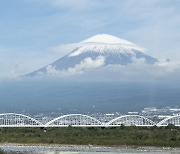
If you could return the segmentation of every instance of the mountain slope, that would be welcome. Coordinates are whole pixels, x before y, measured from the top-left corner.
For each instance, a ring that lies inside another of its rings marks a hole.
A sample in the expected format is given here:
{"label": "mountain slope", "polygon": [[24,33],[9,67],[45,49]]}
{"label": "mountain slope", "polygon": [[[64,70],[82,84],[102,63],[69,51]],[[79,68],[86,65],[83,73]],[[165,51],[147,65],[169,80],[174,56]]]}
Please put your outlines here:
{"label": "mountain slope", "polygon": [[133,62],[134,59],[138,59],[143,58],[147,64],[154,64],[157,60],[157,59],[150,56],[149,56],[143,52],[143,49],[136,45],[130,42],[116,37],[111,35],[103,34],[99,34],[101,35],[96,35],[79,43],[75,49],[71,52],[65,56],[52,63],[49,65],[27,75],[29,76],[33,76],[42,73],[47,73],[47,70],[48,66],[54,67],[53,68],[58,71],[63,70],[65,70],[71,68],[73,68],[80,64],[86,60],[96,61],[99,57],[103,58],[103,63],[97,66],[102,66],[119,64],[122,65],[126,65]]}

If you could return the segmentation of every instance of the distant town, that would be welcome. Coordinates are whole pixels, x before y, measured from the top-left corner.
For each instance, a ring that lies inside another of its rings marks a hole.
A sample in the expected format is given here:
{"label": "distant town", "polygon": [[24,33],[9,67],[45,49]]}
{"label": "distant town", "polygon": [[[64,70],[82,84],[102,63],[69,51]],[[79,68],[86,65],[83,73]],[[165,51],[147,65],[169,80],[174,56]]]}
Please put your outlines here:
{"label": "distant town", "polygon": [[[166,118],[173,116],[180,115],[180,108],[179,106],[173,107],[168,106],[168,107],[161,108],[153,107],[147,107],[142,110],[138,112],[139,111],[130,111],[126,113],[128,114],[123,114],[119,112],[103,113],[95,113],[83,112],[82,114],[88,115],[97,119],[98,119],[102,122],[107,122],[117,117],[119,117],[123,115],[138,115],[146,117],[149,119],[153,120],[153,121],[158,123],[160,121]],[[45,123],[59,116],[66,115],[63,113],[59,113],[51,112],[53,113],[46,114],[40,113],[42,114],[35,115],[33,116],[29,114],[32,117],[43,123]]]}

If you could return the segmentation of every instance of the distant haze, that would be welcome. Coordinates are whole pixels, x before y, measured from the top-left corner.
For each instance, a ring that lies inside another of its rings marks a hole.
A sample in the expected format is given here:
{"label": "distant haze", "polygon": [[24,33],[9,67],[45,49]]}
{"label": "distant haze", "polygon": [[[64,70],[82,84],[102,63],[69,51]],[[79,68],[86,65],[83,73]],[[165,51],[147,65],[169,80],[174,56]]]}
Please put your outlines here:
{"label": "distant haze", "polygon": [[126,113],[130,111],[138,111],[146,107],[163,107],[170,106],[174,107],[179,105],[180,96],[179,92],[180,90],[180,86],[175,83],[157,82],[103,82],[97,81],[97,82],[70,80],[52,80],[20,81],[14,81],[8,82],[1,84],[0,89],[0,93],[1,105],[0,112],[13,112],[22,113],[39,114],[43,114],[48,115],[52,113],[60,114],[62,113],[66,114],[73,113],[108,113],[117,112]]}

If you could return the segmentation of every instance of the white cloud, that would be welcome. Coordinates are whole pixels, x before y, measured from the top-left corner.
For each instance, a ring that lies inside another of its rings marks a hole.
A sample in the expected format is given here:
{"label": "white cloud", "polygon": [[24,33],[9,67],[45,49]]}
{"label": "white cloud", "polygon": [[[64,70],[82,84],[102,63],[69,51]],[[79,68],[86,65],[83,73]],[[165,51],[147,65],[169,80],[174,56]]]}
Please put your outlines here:
{"label": "white cloud", "polygon": [[[93,60],[93,59],[89,57],[84,59],[80,63],[75,65],[75,67],[69,67],[68,69],[64,70],[65,69],[61,70],[58,70],[54,67],[50,65],[49,66],[48,65],[46,69],[46,73],[45,75],[56,76],[70,76],[78,74],[82,74],[86,71],[98,68],[104,65],[105,59],[106,58],[102,56],[98,56],[97,58]],[[40,75],[44,75],[45,74],[38,74]]]}
{"label": "white cloud", "polygon": [[143,58],[139,59],[135,59],[134,58],[133,63],[126,65],[108,65],[106,66],[104,65],[105,61],[105,57],[100,56],[95,59],[87,58],[82,61],[74,67],[69,68],[65,70],[58,70],[50,65],[47,67],[47,71],[46,74],[40,74],[40,76],[45,77],[43,76],[53,77],[57,77],[64,78],[69,77],[72,79],[77,79],[78,76],[78,80],[89,80],[94,81],[92,80],[111,81],[119,81],[123,80],[130,81],[141,81],[164,80],[177,81],[179,80],[180,72],[180,63],[179,61],[175,61],[161,60],[156,63],[153,65],[147,64]]}
{"label": "white cloud", "polygon": [[[131,81],[140,80],[138,81],[145,80],[154,79],[154,80],[162,78],[165,79],[171,78],[172,80],[174,77],[174,80],[178,79],[180,75],[180,62],[178,61],[173,61],[161,60],[156,63],[153,65],[151,65],[147,64],[143,58],[139,59],[134,59],[133,63],[126,65],[109,65],[105,67],[104,67],[100,70],[98,70],[99,72],[96,71],[97,76],[102,76],[100,77],[106,76],[104,77],[109,77],[109,80],[116,79],[122,80],[127,80]],[[175,79],[174,76],[178,77]]]}
{"label": "white cloud", "polygon": [[55,47],[50,48],[49,50],[54,52],[58,53],[59,57],[65,56],[67,54],[71,52],[73,51],[71,50],[73,50],[80,45],[77,43],[73,43],[71,44],[65,44],[59,45]]}
{"label": "white cloud", "polygon": [[89,69],[93,69],[98,68],[104,65],[105,59],[106,58],[102,56],[98,56],[95,60],[91,59],[90,57],[86,58],[82,61],[73,68],[68,68],[68,69],[67,71],[71,74],[82,73],[84,70]]}

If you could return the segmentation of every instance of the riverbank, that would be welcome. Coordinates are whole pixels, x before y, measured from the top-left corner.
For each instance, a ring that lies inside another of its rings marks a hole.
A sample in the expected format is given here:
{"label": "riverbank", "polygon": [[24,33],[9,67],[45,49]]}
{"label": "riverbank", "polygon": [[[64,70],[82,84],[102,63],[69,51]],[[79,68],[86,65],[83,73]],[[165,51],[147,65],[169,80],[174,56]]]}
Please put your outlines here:
{"label": "riverbank", "polygon": [[12,154],[10,153],[15,154],[24,153],[28,154],[32,153],[37,154],[69,154],[73,153],[80,154],[92,154],[99,153],[97,154],[106,153],[111,154],[126,153],[130,154],[132,153],[134,154],[139,153],[144,154],[142,153],[157,154],[161,153],[165,154],[169,154],[172,153],[177,154],[175,153],[180,153],[180,148],[156,147],[134,147],[130,146],[114,147],[99,146],[85,145],[57,145],[41,144],[37,145],[33,144],[13,144],[7,143],[9,144],[0,144],[0,147],[5,153]]}
{"label": "riverbank", "polygon": [[107,146],[113,147],[124,146],[133,146],[140,147],[138,146],[170,147],[180,147],[180,128],[172,126],[164,127],[133,127],[135,126],[128,127],[120,126],[122,127],[104,128],[79,128],[75,127],[59,128],[46,128],[48,129],[40,128],[0,128],[0,143],[7,143],[40,144],[47,144],[52,145],[56,144],[61,145],[84,145]]}

